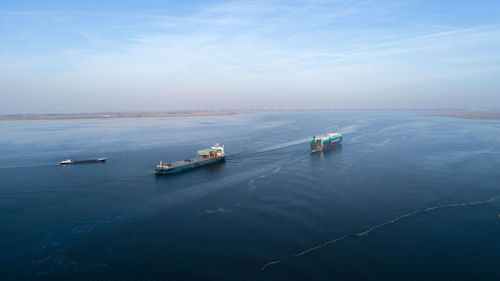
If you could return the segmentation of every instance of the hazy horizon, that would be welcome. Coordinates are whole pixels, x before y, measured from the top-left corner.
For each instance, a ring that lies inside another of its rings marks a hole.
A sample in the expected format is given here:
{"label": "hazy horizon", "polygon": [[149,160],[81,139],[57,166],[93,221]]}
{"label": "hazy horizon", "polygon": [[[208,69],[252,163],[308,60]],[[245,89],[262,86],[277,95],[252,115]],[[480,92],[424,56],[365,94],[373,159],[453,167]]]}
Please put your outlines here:
{"label": "hazy horizon", "polygon": [[180,108],[172,110],[156,111],[125,110],[119,111],[81,111],[77,112],[65,111],[39,112],[21,113],[6,113],[0,114],[0,117],[4,117],[29,116],[64,116],[71,116],[75,117],[82,116],[107,115],[107,114],[116,115],[123,115],[123,117],[130,117],[136,114],[142,117],[155,117],[151,114],[161,114],[157,116],[169,116],[166,114],[183,114],[181,113],[194,114],[199,113],[205,116],[210,113],[233,114],[238,114],[274,112],[412,112],[433,113],[454,114],[452,113],[481,114],[496,114],[500,113],[500,109],[496,108],[487,109],[483,108],[399,108],[302,108],[299,107],[295,108]]}
{"label": "hazy horizon", "polygon": [[348,108],[386,109],[391,108],[455,108],[496,110],[500,100],[500,1],[455,2],[447,1],[187,1],[158,1],[86,1],[82,3],[59,1],[2,1],[0,8],[0,114],[60,113],[81,112],[161,112],[181,110],[230,110],[258,108],[278,108],[303,109],[328,108],[341,110]]}

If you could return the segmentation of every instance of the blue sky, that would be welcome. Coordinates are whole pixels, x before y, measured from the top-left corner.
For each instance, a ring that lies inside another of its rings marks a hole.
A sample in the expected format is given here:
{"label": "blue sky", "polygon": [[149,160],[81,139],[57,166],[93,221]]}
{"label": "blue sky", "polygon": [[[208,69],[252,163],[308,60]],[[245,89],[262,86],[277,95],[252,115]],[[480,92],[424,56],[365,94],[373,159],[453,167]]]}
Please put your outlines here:
{"label": "blue sky", "polygon": [[500,109],[500,1],[277,1],[4,1],[0,3],[0,114],[21,113],[125,111],[152,111],[264,108],[426,108],[446,107]]}

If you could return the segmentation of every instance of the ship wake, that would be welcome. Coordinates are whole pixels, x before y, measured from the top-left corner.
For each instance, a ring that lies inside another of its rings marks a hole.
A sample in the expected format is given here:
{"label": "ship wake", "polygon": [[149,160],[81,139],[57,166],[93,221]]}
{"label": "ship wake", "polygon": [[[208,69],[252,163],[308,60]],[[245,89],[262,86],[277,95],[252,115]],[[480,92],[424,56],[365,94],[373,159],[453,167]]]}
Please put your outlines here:
{"label": "ship wake", "polygon": [[408,213],[400,216],[393,219],[377,225],[372,226],[364,231],[357,233],[346,234],[313,247],[292,255],[292,256],[284,258],[280,258],[276,260],[269,262],[262,266],[261,271],[265,271],[270,266],[278,264],[287,259],[293,257],[298,257],[303,256],[314,251],[340,242],[343,240],[351,238],[360,238],[368,236],[372,232],[384,227],[397,223],[405,219],[426,213],[441,209],[470,206],[481,205],[493,202],[497,200],[500,196],[497,196],[481,201],[476,201],[461,203],[442,205],[431,207],[421,210]]}
{"label": "ship wake", "polygon": [[358,131],[361,127],[360,125],[349,125],[338,129],[338,132],[345,135],[346,134],[354,133]]}
{"label": "ship wake", "polygon": [[255,151],[251,154],[258,154],[272,151],[281,149],[292,146],[305,143],[309,141],[311,139],[309,138],[303,138],[301,139],[300,139],[283,143],[273,145],[262,148]]}
{"label": "ship wake", "polygon": [[[248,191],[252,191],[259,186],[256,183],[256,181],[264,179],[277,173],[285,166],[290,162],[287,161],[283,161],[280,165],[274,166],[272,171],[268,173],[262,174],[256,177],[252,178],[248,181]],[[295,162],[305,158],[308,155],[300,155],[299,157],[295,157],[289,161],[291,162]]]}
{"label": "ship wake", "polygon": [[[256,150],[248,152],[239,152],[228,155],[233,158],[236,156],[243,156],[258,155],[258,154],[270,152],[286,148],[297,145],[302,144],[308,143],[311,139],[311,137],[306,137],[308,138],[303,138],[289,141],[287,142],[275,144],[256,149]],[[344,134],[356,132],[359,130],[360,126],[358,125],[348,125],[337,130],[341,133]],[[327,133],[319,134],[320,135],[324,135]]]}

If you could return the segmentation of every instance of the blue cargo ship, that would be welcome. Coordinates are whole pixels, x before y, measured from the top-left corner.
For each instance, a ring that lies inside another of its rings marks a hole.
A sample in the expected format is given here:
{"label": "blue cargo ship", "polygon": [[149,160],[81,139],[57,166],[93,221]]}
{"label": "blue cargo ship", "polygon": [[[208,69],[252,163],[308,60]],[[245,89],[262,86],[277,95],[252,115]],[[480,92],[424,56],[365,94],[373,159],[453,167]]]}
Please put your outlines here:
{"label": "blue cargo ship", "polygon": [[313,137],[310,143],[311,150],[312,152],[328,150],[333,148],[340,144],[343,138],[342,134],[336,133],[331,133],[324,136],[318,137]]}
{"label": "blue cargo ship", "polygon": [[181,172],[190,169],[197,168],[202,166],[224,162],[225,160],[224,145],[217,144],[207,149],[198,150],[197,155],[195,158],[175,162],[171,163],[165,163],[161,162],[157,165],[155,169],[157,174],[169,174]]}

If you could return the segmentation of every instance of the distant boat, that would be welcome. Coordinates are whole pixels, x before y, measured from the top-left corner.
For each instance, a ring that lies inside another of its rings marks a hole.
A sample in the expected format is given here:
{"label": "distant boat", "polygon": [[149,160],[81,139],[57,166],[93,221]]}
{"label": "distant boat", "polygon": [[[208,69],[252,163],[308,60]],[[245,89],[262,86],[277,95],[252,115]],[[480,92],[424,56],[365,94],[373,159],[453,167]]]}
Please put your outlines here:
{"label": "distant boat", "polygon": [[88,163],[101,162],[105,162],[106,160],[106,158],[100,158],[96,159],[80,160],[73,160],[75,161],[68,159],[60,162],[61,165],[78,164]]}
{"label": "distant boat", "polygon": [[338,145],[342,142],[343,137],[341,134],[337,133],[330,133],[326,135],[318,137],[313,137],[310,143],[311,150],[312,152],[328,150]]}

